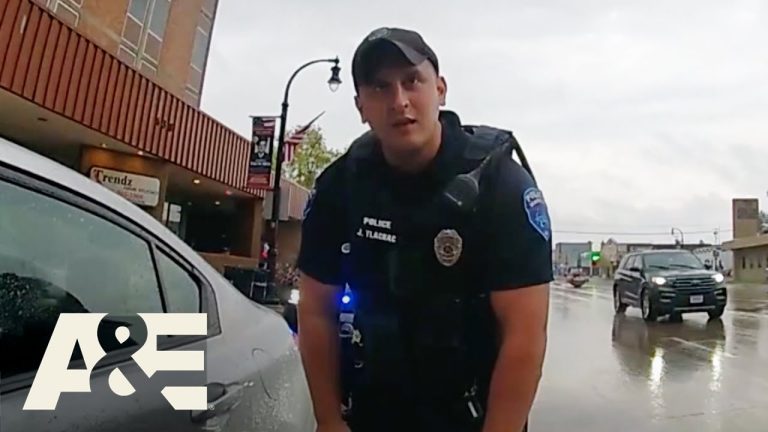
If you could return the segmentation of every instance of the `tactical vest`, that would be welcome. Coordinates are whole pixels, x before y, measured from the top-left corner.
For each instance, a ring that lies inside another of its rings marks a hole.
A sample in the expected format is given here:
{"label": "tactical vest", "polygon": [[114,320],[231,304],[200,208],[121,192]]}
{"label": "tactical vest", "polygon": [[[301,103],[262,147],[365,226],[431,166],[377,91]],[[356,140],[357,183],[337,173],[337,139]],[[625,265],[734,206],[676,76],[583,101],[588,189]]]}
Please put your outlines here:
{"label": "tactical vest", "polygon": [[[527,164],[511,132],[483,126],[478,127],[464,126],[469,139],[463,155],[463,171],[439,187],[434,195],[416,204],[402,205],[383,182],[366,172],[365,163],[376,145],[369,133],[355,141],[350,148],[346,162],[346,227],[348,246],[343,261],[343,272],[355,298],[355,325],[362,336],[360,353],[363,366],[352,382],[352,400],[367,392],[393,392],[403,399],[403,404],[420,404],[424,402],[467,408],[467,398],[473,398],[482,416],[498,347],[495,321],[488,296],[481,287],[484,248],[476,216],[484,201],[485,186],[500,158],[507,157],[516,149],[525,168]],[[386,221],[377,227],[376,221]]]}

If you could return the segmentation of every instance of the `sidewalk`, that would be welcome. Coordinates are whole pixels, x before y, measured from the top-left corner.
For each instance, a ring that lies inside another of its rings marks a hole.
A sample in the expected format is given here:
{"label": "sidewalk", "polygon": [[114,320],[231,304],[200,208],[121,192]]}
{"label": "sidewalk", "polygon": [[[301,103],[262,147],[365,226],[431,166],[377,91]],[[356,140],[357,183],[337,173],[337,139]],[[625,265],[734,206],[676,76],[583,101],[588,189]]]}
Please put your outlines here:
{"label": "sidewalk", "polygon": [[729,297],[745,300],[751,300],[764,301],[768,302],[768,284],[748,283],[727,283],[728,293]]}

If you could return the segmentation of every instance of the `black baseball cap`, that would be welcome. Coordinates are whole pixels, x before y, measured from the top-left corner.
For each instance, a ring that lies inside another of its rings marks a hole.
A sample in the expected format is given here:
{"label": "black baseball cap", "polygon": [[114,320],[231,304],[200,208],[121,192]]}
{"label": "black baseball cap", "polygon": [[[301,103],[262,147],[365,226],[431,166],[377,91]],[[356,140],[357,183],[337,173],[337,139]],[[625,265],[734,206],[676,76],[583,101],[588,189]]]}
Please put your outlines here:
{"label": "black baseball cap", "polygon": [[419,33],[401,28],[383,27],[371,32],[360,44],[355,51],[352,62],[352,71],[353,81],[356,89],[361,84],[368,82],[382,65],[383,55],[393,48],[414,66],[428,60],[439,74],[438,60],[436,55]]}

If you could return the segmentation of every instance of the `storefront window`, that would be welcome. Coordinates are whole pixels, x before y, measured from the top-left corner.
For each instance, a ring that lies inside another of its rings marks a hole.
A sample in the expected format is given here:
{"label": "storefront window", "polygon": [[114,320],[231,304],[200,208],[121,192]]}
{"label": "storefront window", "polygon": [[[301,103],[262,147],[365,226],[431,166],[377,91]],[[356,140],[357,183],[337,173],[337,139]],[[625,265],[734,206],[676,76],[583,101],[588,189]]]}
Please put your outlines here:
{"label": "storefront window", "polygon": [[163,208],[162,223],[179,237],[183,239],[184,238],[183,209],[181,205],[168,202],[164,202]]}
{"label": "storefront window", "polygon": [[233,249],[233,240],[239,235],[234,217],[236,209],[229,203],[222,203],[218,205],[212,205],[200,202],[185,207],[183,216],[185,228],[185,241],[198,252],[213,253],[231,253]]}

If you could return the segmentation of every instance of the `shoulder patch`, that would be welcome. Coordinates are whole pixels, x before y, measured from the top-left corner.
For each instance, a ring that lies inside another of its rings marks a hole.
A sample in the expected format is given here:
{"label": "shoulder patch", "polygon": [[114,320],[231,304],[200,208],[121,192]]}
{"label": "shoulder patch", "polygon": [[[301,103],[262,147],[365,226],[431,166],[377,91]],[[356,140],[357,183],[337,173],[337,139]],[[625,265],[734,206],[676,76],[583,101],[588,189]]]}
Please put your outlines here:
{"label": "shoulder patch", "polygon": [[543,238],[549,241],[551,237],[551,226],[547,207],[542,191],[535,187],[529,187],[523,194],[523,205],[530,223]]}

